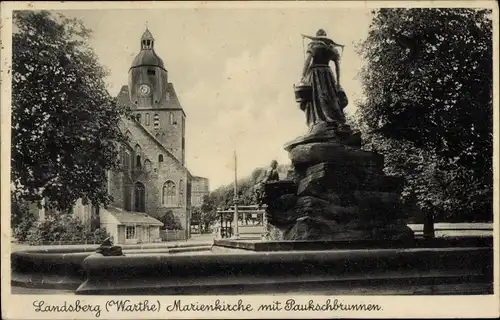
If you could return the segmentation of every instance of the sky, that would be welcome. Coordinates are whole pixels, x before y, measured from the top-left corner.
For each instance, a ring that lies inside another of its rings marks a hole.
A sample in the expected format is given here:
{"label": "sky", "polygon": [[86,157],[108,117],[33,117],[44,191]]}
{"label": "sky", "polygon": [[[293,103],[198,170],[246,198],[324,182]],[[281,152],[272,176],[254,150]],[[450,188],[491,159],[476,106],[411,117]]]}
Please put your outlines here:
{"label": "sky", "polygon": [[282,148],[285,143],[307,132],[306,117],[295,102],[293,84],[299,83],[304,59],[302,33],[313,35],[321,27],[338,43],[346,45],[341,60],[341,85],[346,90],[350,103],[346,111],[352,114],[356,99],[362,98],[362,90],[357,75],[364,63],[355,51],[355,44],[366,38],[371,17],[369,8],[325,8],[174,8],[150,10],[81,10],[59,11],[67,16],[81,19],[93,32],[90,44],[98,55],[100,61],[110,72],[107,81],[109,92],[115,97],[123,84],[127,84],[128,71],[133,59],[140,49],[140,38],[147,25],[155,39],[155,51],[163,60],[186,115],[186,165],[192,174],[209,178],[211,190],[234,180],[233,151],[238,155],[238,176],[243,177],[251,173],[256,167],[268,166],[272,158],[283,164],[289,163],[288,153]]}

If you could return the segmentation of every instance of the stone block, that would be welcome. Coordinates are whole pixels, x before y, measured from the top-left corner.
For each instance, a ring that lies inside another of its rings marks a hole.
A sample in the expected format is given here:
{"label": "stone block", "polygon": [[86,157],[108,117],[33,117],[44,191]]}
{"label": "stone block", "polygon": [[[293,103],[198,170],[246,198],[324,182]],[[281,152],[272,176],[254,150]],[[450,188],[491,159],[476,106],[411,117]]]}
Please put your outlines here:
{"label": "stone block", "polygon": [[263,186],[264,195],[262,200],[264,204],[273,205],[277,199],[284,195],[288,195],[292,194],[293,196],[296,192],[297,186],[293,180],[279,180],[281,181],[276,181],[264,183]]}
{"label": "stone block", "polygon": [[300,213],[293,209],[287,210],[282,210],[270,209],[272,210],[267,209],[266,214],[266,218],[268,223],[277,228],[281,230],[286,228],[295,223],[296,219],[300,217]]}
{"label": "stone block", "polygon": [[293,227],[286,231],[283,236],[285,240],[327,240],[324,238],[328,238],[328,240],[334,235],[346,231],[345,226],[339,224],[331,220],[328,220],[317,217],[310,217],[306,216],[301,218],[297,220]]}
{"label": "stone block", "polygon": [[359,149],[361,146],[361,136],[360,132],[353,131],[349,128],[344,128],[347,130],[340,129],[335,126],[332,127],[327,125],[327,127],[320,128],[316,126],[314,130],[312,130],[316,132],[309,132],[307,135],[301,136],[285,144],[284,148],[288,152],[300,145],[318,142],[333,142],[353,147]]}
{"label": "stone block", "polygon": [[304,196],[297,199],[297,202],[294,209],[297,211],[297,215],[303,216],[316,217],[321,217],[325,219],[333,220],[337,222],[343,222],[348,221],[356,217],[358,213],[358,209],[355,207],[345,207],[338,205],[332,203],[326,200],[319,198],[311,196]]}
{"label": "stone block", "polygon": [[310,195],[324,194],[327,190],[338,191],[356,190],[361,186],[361,182],[366,175],[360,170],[353,173],[348,172],[349,168],[347,168],[329,163],[321,163],[308,169],[305,177],[298,184],[297,194],[299,195],[312,194]]}
{"label": "stone block", "polygon": [[329,142],[320,142],[316,143],[313,143],[298,145],[289,152],[289,157],[295,168],[300,168],[301,166],[305,166],[309,167],[322,162],[329,162],[338,165],[351,164],[357,167],[364,167],[368,166],[382,169],[383,165],[383,156],[375,153],[353,148],[339,143]]}
{"label": "stone block", "polygon": [[298,182],[297,195],[315,195],[324,194],[330,192],[349,192],[353,190],[379,191],[384,192],[400,192],[403,186],[404,180],[399,177],[391,177],[383,175],[383,173],[373,173],[372,168],[356,168],[351,165],[346,166],[342,165],[338,165],[331,163],[320,163],[307,169],[305,177]]}
{"label": "stone block", "polygon": [[267,208],[265,213],[267,221],[270,225],[280,228],[288,226],[294,223],[294,222],[299,216],[294,208],[298,197],[294,194],[287,194],[281,196],[270,203]]}

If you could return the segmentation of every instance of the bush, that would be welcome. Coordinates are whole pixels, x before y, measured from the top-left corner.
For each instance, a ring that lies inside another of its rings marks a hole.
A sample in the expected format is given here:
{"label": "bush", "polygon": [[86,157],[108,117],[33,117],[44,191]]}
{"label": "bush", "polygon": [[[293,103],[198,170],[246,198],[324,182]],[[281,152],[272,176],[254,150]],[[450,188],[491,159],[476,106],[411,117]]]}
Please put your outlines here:
{"label": "bush", "polygon": [[29,231],[32,227],[36,221],[36,217],[29,211],[28,203],[24,201],[19,201],[12,193],[11,198],[11,227],[13,232],[13,236],[19,241],[26,241]]}
{"label": "bush", "polygon": [[262,238],[262,240],[267,240],[276,241],[283,240],[283,235],[281,231],[277,228],[271,225],[267,225],[267,229],[265,233]]}
{"label": "bush", "polygon": [[178,217],[174,215],[172,211],[168,211],[161,219],[158,219],[165,225],[160,229],[167,230],[183,230],[182,225],[179,218]]}
{"label": "bush", "polygon": [[44,243],[45,242],[74,242],[78,243],[93,242],[101,242],[110,235],[103,229],[98,229],[92,232],[87,230],[83,223],[79,219],[67,214],[60,214],[62,215],[49,216],[43,221],[36,222],[29,231],[26,240],[35,245]]}
{"label": "bush", "polygon": [[32,214],[28,213],[25,217],[21,219],[17,225],[13,229],[13,234],[14,238],[18,241],[27,241],[28,236],[30,233],[30,231],[33,227],[36,222],[36,217]]}

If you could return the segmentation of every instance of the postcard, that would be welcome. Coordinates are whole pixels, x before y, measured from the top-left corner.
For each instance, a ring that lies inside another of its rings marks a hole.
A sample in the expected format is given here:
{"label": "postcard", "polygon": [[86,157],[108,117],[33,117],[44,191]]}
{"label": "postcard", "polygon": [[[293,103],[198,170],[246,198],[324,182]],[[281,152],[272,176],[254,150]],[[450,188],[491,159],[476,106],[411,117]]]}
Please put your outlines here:
{"label": "postcard", "polygon": [[2,317],[6,319],[357,318],[468,318],[499,317],[498,184],[498,4],[492,1],[278,1],[26,2],[2,2],[1,38]]}

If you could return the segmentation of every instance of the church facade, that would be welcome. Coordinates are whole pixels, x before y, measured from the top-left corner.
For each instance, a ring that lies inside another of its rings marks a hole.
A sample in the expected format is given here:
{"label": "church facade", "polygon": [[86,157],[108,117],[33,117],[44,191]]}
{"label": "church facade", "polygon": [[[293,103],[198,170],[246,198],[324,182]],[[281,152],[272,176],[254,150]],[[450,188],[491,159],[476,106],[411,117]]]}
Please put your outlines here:
{"label": "church facade", "polygon": [[122,119],[121,128],[127,137],[128,143],[122,145],[120,151],[123,170],[116,172],[108,172],[108,190],[114,199],[112,206],[135,212],[141,212],[159,220],[167,214],[173,215],[179,222],[185,232],[185,238],[189,237],[191,210],[191,186],[193,177],[185,165],[185,148],[186,116],[175,91],[173,84],[169,82],[168,73],[163,61],[156,53],[154,48],[155,40],[147,28],[140,40],[140,50],[133,61],[128,74],[128,85],[124,85],[118,95],[118,103],[130,110],[130,117]]}
{"label": "church facade", "polygon": [[[120,128],[127,137],[127,142],[118,146],[122,170],[107,172],[107,181],[108,193],[114,198],[109,207],[94,207],[89,204],[83,204],[79,199],[72,209],[73,215],[79,218],[89,229],[104,228],[112,237],[115,244],[143,243],[160,241],[165,238],[170,239],[186,239],[190,237],[192,183],[195,187],[194,198],[200,206],[203,193],[208,193],[208,179],[191,175],[185,164],[186,115],[181,105],[162,59],[155,53],[154,46],[155,40],[147,28],[140,40],[140,50],[128,71],[128,84],[122,87],[117,97],[118,102],[121,106],[130,109],[130,117],[121,119]],[[34,204],[29,208],[40,220],[44,220],[47,214],[54,214],[51,210],[41,209]],[[162,230],[165,221],[175,221],[172,227],[181,229],[168,234]]]}

